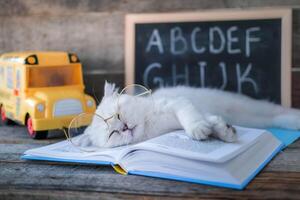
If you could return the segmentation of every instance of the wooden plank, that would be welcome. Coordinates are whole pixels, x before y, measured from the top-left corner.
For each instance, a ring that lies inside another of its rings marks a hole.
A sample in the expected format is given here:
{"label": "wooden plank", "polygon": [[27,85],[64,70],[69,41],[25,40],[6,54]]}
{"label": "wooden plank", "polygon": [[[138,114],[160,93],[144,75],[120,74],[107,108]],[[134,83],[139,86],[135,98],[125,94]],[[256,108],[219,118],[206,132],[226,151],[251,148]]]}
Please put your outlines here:
{"label": "wooden plank", "polygon": [[[289,147],[277,155],[267,166],[264,170],[264,171],[268,171],[289,172],[300,172],[300,158],[299,154],[300,150],[299,148],[289,148]],[[297,143],[299,144],[300,142],[298,141]]]}
{"label": "wooden plank", "polygon": [[279,174],[279,179],[277,173],[262,173],[244,191],[240,191],[232,190],[200,185],[190,184],[186,185],[183,183],[172,181],[167,181],[167,184],[162,184],[159,191],[152,189],[159,187],[160,182],[147,182],[155,185],[142,185],[147,187],[142,189],[136,184],[131,184],[129,190],[124,191],[121,187],[117,192],[100,191],[96,191],[96,188],[91,188],[88,186],[80,189],[64,190],[52,188],[30,187],[11,185],[10,188],[0,186],[0,197],[13,197],[13,199],[25,199],[23,198],[46,199],[50,198],[57,199],[61,198],[66,199],[99,199],[101,196],[101,199],[162,199],[160,198],[169,199],[193,199],[197,198],[214,199],[254,199],[263,199],[261,198],[270,199],[298,199],[300,190],[299,173],[285,173]]}
{"label": "wooden plank", "polygon": [[298,139],[298,140],[290,145],[289,145],[287,149],[289,149],[300,148],[300,139]]}
{"label": "wooden plank", "polygon": [[256,198],[260,197],[271,198],[275,196],[281,198],[292,198],[299,195],[300,187],[300,172],[264,172],[258,175],[253,182],[250,183],[246,190],[242,192],[229,189],[220,188],[202,185],[153,178],[137,176],[125,176],[113,174],[111,168],[105,167],[77,166],[49,166],[32,164],[28,166],[27,164],[6,164],[6,169],[1,169],[0,189],[27,190],[52,190],[54,195],[56,191],[73,191],[117,193],[122,194],[131,194],[178,197],[220,197],[237,198],[241,197]]}
{"label": "wooden plank", "polygon": [[[141,195],[139,194],[111,193],[84,191],[62,191],[44,190],[34,189],[36,190],[20,189],[14,189],[10,188],[9,190],[4,189],[0,190],[0,197],[4,199],[20,200],[29,199],[45,200],[49,200],[49,198],[53,200],[68,200],[72,199],[77,200],[77,199],[90,200],[96,200],[100,199],[105,200],[114,200],[118,199],[133,200],[140,200],[142,199],[147,200],[151,199],[156,200],[163,199],[167,200],[171,199],[174,200],[178,199],[178,200],[183,198],[181,197],[156,196]],[[195,197],[185,197],[185,199],[198,199]]]}

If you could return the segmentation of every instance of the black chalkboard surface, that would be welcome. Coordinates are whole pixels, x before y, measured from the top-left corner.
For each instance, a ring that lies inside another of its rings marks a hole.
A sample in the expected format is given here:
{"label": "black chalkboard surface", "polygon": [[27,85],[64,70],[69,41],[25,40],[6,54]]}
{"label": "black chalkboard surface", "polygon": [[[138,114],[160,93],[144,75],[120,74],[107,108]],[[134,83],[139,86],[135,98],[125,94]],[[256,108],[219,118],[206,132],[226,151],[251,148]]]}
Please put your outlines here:
{"label": "black chalkboard surface", "polygon": [[[134,49],[132,63],[134,70],[130,70],[131,76],[135,83],[141,84],[153,89],[159,87],[166,86],[185,85],[214,88],[242,93],[257,99],[266,99],[278,103],[289,105],[290,97],[285,96],[291,94],[285,91],[290,89],[290,67],[287,61],[291,59],[283,57],[283,49],[287,48],[284,40],[286,25],[282,15],[276,15],[276,17],[253,17],[238,19],[235,18],[224,20],[210,18],[209,20],[181,20],[162,21],[157,20],[153,22],[149,21],[144,22],[138,20],[133,25],[133,43],[132,49]],[[127,85],[131,82],[127,78]],[[206,14],[213,16],[210,12]]]}

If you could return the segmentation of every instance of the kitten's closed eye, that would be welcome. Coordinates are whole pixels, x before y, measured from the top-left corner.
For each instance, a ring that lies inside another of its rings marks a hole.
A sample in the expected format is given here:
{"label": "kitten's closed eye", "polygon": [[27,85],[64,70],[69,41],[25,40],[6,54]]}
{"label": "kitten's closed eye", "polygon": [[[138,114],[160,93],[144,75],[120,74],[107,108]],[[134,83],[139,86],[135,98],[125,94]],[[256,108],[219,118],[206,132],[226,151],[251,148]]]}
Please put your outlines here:
{"label": "kitten's closed eye", "polygon": [[109,135],[108,139],[112,138],[111,137],[114,133],[119,134],[121,133],[117,130],[113,130]]}

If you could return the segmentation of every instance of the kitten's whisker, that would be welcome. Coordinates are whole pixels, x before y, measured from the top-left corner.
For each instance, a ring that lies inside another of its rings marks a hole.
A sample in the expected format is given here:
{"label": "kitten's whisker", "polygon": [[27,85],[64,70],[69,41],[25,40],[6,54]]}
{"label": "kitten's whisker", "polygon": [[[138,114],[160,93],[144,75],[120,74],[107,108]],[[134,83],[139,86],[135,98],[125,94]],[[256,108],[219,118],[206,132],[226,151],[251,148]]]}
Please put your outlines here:
{"label": "kitten's whisker", "polygon": [[129,136],[126,136],[126,145],[128,145],[130,143]]}
{"label": "kitten's whisker", "polygon": [[127,135],[125,134],[121,135],[124,137],[124,144],[127,145]]}
{"label": "kitten's whisker", "polygon": [[125,136],[125,144],[127,145],[130,143],[129,138],[129,137],[126,133]]}

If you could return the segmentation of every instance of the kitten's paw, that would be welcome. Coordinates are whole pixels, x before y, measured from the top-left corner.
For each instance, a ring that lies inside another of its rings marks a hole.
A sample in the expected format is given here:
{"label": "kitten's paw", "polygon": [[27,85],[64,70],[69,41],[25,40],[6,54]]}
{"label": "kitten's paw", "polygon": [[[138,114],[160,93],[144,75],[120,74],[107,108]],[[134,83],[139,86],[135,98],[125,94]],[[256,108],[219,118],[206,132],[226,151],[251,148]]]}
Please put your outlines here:
{"label": "kitten's paw", "polygon": [[211,124],[213,131],[213,135],[218,138],[226,142],[235,142],[237,139],[236,131],[234,127],[226,123],[221,117],[216,116],[212,116],[208,119]]}
{"label": "kitten's paw", "polygon": [[73,137],[72,143],[77,146],[84,147],[90,146],[91,144],[90,136],[87,134],[83,134],[79,136],[77,136],[79,137],[74,140],[74,139]]}
{"label": "kitten's paw", "polygon": [[212,128],[211,130],[210,124],[204,121],[198,121],[193,123],[188,127],[186,131],[188,135],[192,138],[196,140],[204,140],[208,138],[212,133]]}
{"label": "kitten's paw", "polygon": [[218,130],[217,137],[226,142],[235,142],[237,139],[236,129],[232,126],[228,124],[226,124],[226,128],[224,127],[223,126],[219,132]]}

